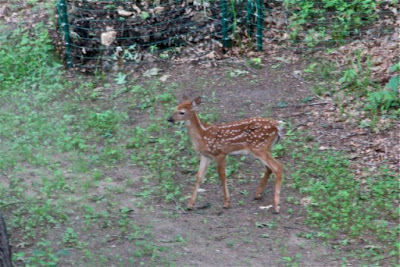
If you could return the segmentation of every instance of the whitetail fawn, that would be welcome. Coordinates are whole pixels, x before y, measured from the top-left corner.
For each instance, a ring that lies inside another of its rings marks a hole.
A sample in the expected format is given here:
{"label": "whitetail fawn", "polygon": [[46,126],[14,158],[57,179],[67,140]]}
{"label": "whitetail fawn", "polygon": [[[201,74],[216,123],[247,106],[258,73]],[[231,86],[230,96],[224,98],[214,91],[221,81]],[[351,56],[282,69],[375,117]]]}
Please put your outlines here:
{"label": "whitetail fawn", "polygon": [[266,171],[256,191],[255,199],[260,199],[271,173],[274,173],[276,181],[275,184],[274,207],[275,212],[279,213],[280,192],[282,181],[282,164],[271,155],[271,148],[282,136],[279,122],[263,118],[251,118],[231,123],[212,125],[208,125],[202,122],[197,115],[194,109],[201,103],[201,98],[197,97],[193,101],[185,100],[179,104],[173,114],[168,121],[173,123],[177,121],[185,121],[190,138],[194,146],[195,150],[201,154],[201,161],[192,195],[188,203],[188,209],[193,209],[199,187],[202,180],[205,174],[210,161],[213,157],[217,162],[217,169],[222,183],[224,195],[224,208],[229,208],[230,199],[225,174],[225,161],[226,155],[231,154],[250,153],[260,160],[266,167]]}

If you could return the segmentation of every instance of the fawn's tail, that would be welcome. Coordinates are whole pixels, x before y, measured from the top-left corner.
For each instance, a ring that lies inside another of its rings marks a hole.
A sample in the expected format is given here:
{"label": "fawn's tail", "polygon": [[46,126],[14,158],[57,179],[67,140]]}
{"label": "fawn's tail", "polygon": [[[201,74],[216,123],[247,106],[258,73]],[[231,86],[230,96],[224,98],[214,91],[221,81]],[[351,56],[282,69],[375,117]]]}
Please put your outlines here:
{"label": "fawn's tail", "polygon": [[283,138],[284,134],[283,132],[284,128],[284,122],[282,121],[278,121],[279,124],[277,128],[278,129],[278,133],[274,141],[274,145],[279,142],[280,139]]}

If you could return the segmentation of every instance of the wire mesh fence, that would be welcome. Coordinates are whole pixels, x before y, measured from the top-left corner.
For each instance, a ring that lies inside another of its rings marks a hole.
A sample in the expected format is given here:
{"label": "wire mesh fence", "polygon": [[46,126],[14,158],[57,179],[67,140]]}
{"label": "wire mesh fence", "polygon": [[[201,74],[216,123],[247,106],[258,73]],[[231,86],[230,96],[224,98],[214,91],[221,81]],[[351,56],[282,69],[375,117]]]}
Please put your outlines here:
{"label": "wire mesh fence", "polygon": [[114,62],[125,63],[136,63],[146,61],[163,60],[172,58],[181,52],[185,46],[202,42],[212,44],[214,40],[221,40],[226,47],[230,46],[229,35],[241,22],[244,12],[232,12],[232,8],[226,0],[212,3],[201,3],[182,1],[171,1],[155,5],[141,4],[130,1],[73,1],[59,0],[57,5],[59,26],[65,46],[65,56],[68,66],[85,65],[95,66],[100,64],[102,65]]}
{"label": "wire mesh fence", "polygon": [[340,46],[355,40],[366,39],[372,40],[384,35],[390,35],[397,31],[396,20],[398,20],[398,5],[393,1],[344,0],[288,0],[279,2],[275,1],[268,1],[266,5],[263,5],[263,14],[265,14],[263,29],[263,42],[279,44],[281,48],[288,49],[305,50],[322,49]]}
{"label": "wire mesh fence", "polygon": [[132,0],[93,1],[85,0],[58,0],[57,4],[58,22],[65,53],[65,59],[68,66],[102,67],[150,61],[174,59],[185,54],[186,48],[201,45],[203,50],[210,51],[217,49],[226,51],[232,46],[237,46],[242,49],[262,51],[265,47],[278,46],[284,49],[319,49],[341,45],[361,37],[373,38],[396,31],[396,20],[398,13],[395,1],[381,1],[375,4],[367,0],[323,0],[319,1],[301,0],[221,0],[217,1],[193,0],[160,0],[151,2]]}

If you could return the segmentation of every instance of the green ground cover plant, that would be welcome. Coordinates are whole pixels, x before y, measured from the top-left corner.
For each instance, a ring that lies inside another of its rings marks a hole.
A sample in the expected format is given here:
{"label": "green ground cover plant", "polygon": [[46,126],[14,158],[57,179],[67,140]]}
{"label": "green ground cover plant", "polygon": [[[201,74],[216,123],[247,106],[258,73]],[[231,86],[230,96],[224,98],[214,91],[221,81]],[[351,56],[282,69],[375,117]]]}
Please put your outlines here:
{"label": "green ground cover plant", "polygon": [[[12,239],[17,249],[28,245],[32,248],[27,251],[16,251],[13,255],[13,261],[18,264],[24,263],[28,266],[55,266],[71,254],[70,248],[79,248],[84,253],[76,258],[75,264],[95,263],[92,258],[96,258],[97,264],[103,265],[110,261],[122,261],[119,256],[110,252],[93,250],[86,234],[76,225],[83,222],[83,229],[110,228],[125,234],[132,247],[131,264],[143,264],[148,261],[163,263],[169,265],[165,258],[159,256],[163,248],[154,244],[151,229],[127,217],[129,210],[115,208],[115,195],[125,193],[126,188],[115,186],[112,178],[104,176],[104,170],[129,157],[131,151],[121,141],[131,135],[123,125],[127,118],[125,112],[117,112],[115,107],[93,107],[90,92],[98,78],[85,82],[81,76],[75,83],[65,79],[62,66],[53,55],[53,49],[47,31],[42,24],[30,31],[19,28],[1,36],[0,66],[0,97],[2,104],[2,111],[0,115],[0,149],[2,156],[0,160],[0,209],[6,217]],[[106,188],[100,196],[92,192],[102,182],[106,183]],[[49,235],[56,228],[66,229],[57,236]],[[165,185],[167,191],[177,191],[171,186]],[[103,211],[98,211],[97,205],[104,205]],[[108,254],[113,254],[115,258],[104,258]],[[128,187],[133,185],[127,182]]]}
{"label": "green ground cover plant", "polygon": [[328,44],[332,42],[341,43],[347,37],[354,35],[359,34],[362,27],[370,24],[377,19],[377,14],[375,10],[380,1],[366,0],[357,0],[353,1],[339,0],[323,0],[319,1],[307,0],[284,0],[284,6],[293,12],[289,16],[289,21],[291,30],[291,39],[295,41],[304,39],[305,43],[310,47],[313,47],[324,42]]}
{"label": "green ground cover plant", "polygon": [[[377,80],[372,80],[371,69],[372,65],[369,58],[361,58],[360,51],[356,51],[346,63],[346,67],[337,67],[331,62],[320,60],[318,62],[312,63],[304,70],[306,77],[314,82],[312,90],[317,96],[329,96],[336,102],[339,108],[341,115],[345,115],[349,119],[356,120],[360,127],[369,128],[372,130],[378,130],[377,125],[380,118],[388,118],[397,120],[400,113],[400,97],[398,93],[399,84],[399,72],[398,63],[390,68],[392,75],[389,81],[382,84]],[[354,116],[355,111],[363,113],[363,116]],[[352,104],[349,100],[349,98],[355,100]],[[389,124],[384,127],[390,127]]]}
{"label": "green ground cover plant", "polygon": [[293,179],[292,187],[298,190],[309,202],[306,206],[307,216],[306,223],[316,230],[308,237],[316,237],[328,240],[338,240],[343,245],[348,245],[353,240],[362,240],[366,243],[363,250],[358,251],[354,254],[360,256],[366,260],[378,263],[387,257],[392,258],[393,264],[399,256],[399,241],[400,229],[398,223],[399,209],[396,204],[399,198],[399,176],[383,164],[375,171],[365,170],[367,178],[357,178],[350,167],[350,163],[346,154],[333,151],[321,151],[316,144],[308,143],[302,136],[308,135],[297,131],[294,135],[289,135],[284,142],[285,151],[290,149],[291,156],[296,162],[296,171],[292,173],[290,179]]}

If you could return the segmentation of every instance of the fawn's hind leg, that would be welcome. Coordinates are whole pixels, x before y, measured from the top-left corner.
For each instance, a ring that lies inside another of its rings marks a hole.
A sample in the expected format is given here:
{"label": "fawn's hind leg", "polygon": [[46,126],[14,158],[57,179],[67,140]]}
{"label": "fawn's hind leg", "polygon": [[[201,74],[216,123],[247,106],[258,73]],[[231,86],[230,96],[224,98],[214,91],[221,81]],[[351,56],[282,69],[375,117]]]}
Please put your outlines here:
{"label": "fawn's hind leg", "polygon": [[266,166],[266,170],[264,176],[260,182],[259,186],[257,187],[256,192],[254,199],[256,199],[256,200],[260,199],[262,194],[264,191],[265,187],[267,183],[271,173],[273,172]]}
{"label": "fawn's hind leg", "polygon": [[[282,165],[277,159],[273,158],[270,152],[268,152],[257,150],[259,151],[253,151],[253,154],[263,162],[266,166],[266,167],[270,169],[275,176],[275,182],[274,203],[274,209],[276,213],[279,213],[280,209],[280,193],[282,182],[282,173],[283,169]],[[265,175],[264,177],[260,184],[264,182],[265,178]]]}

